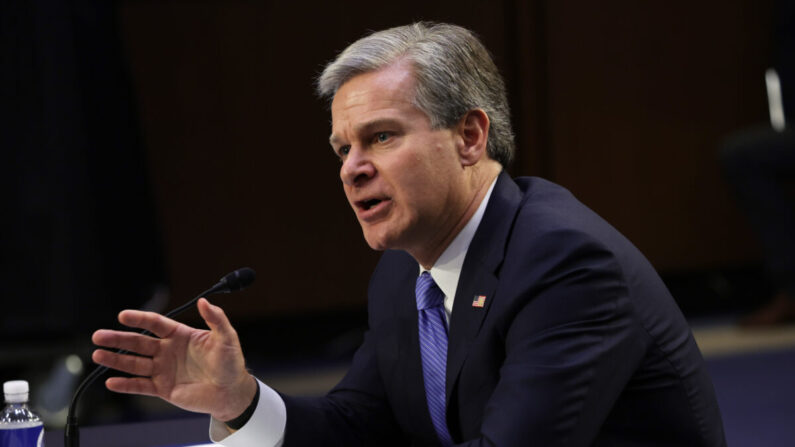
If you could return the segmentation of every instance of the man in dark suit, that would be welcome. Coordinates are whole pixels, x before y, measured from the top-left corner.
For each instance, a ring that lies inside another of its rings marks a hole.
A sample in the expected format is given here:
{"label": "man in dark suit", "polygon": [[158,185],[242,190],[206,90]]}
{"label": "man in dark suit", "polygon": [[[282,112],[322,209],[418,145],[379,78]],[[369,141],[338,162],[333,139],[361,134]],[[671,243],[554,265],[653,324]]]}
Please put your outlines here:
{"label": "man in dark suit", "polygon": [[573,445],[656,445],[725,446],[721,420],[712,386],[687,324],[653,268],[623,236],[557,185],[538,179],[512,179],[501,170],[511,160],[513,142],[504,85],[486,49],[467,29],[449,25],[416,24],[379,32],[355,42],[327,67],[318,83],[321,94],[332,99],[332,147],[340,158],[343,187],[370,247],[386,251],[373,274],[369,289],[369,330],[345,378],[324,398],[302,399],[280,395],[247,374],[236,334],[221,310],[201,299],[198,308],[211,330],[202,332],[152,313],[125,311],[119,316],[122,324],[149,329],[160,338],[102,330],[93,335],[96,344],[127,349],[143,355],[135,357],[96,350],[93,360],[140,377],[108,379],[110,390],[159,396],[183,408],[212,414],[211,437],[230,447],[252,445]]}

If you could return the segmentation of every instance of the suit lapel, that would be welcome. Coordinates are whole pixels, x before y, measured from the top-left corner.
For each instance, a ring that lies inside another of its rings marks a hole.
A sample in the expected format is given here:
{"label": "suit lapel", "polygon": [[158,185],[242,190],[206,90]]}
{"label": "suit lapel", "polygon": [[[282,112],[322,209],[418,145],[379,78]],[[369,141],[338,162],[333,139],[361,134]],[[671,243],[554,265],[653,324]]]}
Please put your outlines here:
{"label": "suit lapel", "polygon": [[[498,283],[498,272],[504,257],[507,240],[522,198],[520,190],[510,177],[504,172],[499,176],[482,219],[467,252],[459,280],[450,323],[448,342],[448,355],[446,373],[446,401],[448,405],[458,376],[468,354],[470,345],[477,335],[484,319],[494,300],[499,299],[495,294]],[[473,306],[473,301],[480,296],[486,296],[482,307]]]}

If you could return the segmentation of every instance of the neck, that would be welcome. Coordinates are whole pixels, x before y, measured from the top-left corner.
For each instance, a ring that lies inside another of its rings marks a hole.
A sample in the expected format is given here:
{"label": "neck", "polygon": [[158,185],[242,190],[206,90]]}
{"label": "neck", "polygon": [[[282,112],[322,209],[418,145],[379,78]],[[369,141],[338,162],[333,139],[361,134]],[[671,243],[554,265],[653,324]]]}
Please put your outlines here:
{"label": "neck", "polygon": [[468,187],[466,195],[467,199],[463,201],[459,216],[448,229],[442,230],[435,243],[431,243],[417,249],[409,251],[412,256],[425,269],[430,270],[442,254],[471,219],[477,210],[485,196],[491,184],[501,171],[501,165],[495,161],[487,160],[491,163],[484,163],[473,166],[473,171],[471,177],[467,183]]}

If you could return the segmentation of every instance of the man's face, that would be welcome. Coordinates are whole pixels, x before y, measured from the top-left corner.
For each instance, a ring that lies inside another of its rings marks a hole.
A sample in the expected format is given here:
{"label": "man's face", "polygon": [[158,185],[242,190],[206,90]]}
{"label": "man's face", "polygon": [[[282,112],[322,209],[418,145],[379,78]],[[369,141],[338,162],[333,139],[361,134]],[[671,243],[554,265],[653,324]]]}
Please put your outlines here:
{"label": "man's face", "polygon": [[378,71],[358,75],[343,84],[336,94],[332,104],[332,146],[342,161],[340,174],[346,196],[355,212],[367,242],[374,250],[403,249],[414,255],[416,250],[428,250],[445,239],[455,224],[466,204],[463,183],[463,166],[459,160],[457,148],[462,142],[453,129],[432,129],[428,116],[412,104],[415,83],[411,67],[406,63],[398,63]]}

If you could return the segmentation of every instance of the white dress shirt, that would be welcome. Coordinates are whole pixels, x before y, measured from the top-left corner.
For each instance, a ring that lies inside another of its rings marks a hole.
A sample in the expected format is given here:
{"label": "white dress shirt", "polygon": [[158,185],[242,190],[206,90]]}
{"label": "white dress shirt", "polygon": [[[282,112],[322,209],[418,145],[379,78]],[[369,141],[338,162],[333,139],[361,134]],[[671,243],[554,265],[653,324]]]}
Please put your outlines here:
{"label": "white dress shirt", "polygon": [[[273,446],[280,447],[283,443],[287,415],[284,401],[272,388],[257,380],[260,390],[260,396],[255,411],[248,422],[240,429],[233,432],[222,422],[211,418],[210,431],[210,439],[214,442],[229,447]],[[452,312],[454,299],[467,250],[482,219],[497,179],[495,178],[473,216],[441,255],[429,272],[436,283],[445,295],[444,306],[448,324]],[[421,265],[419,274],[426,270]]]}

